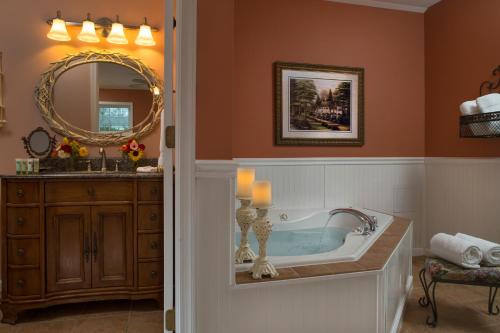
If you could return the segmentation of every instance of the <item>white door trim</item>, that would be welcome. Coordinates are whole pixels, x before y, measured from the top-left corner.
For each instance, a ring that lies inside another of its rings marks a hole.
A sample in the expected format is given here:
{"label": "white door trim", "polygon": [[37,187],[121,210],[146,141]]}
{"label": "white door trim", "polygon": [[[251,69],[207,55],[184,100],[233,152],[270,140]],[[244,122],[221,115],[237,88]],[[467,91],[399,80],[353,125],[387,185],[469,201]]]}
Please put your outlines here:
{"label": "white door trim", "polygon": [[[166,142],[159,142],[163,149],[163,158],[164,178],[163,182],[164,190],[164,270],[164,319],[166,311],[174,307],[175,290],[174,285],[174,236],[172,230],[174,230],[174,218],[173,209],[174,205],[173,180],[173,149],[166,149]],[[165,47],[164,58],[164,97],[165,103],[161,125],[163,130],[168,126],[173,125],[173,110],[172,105],[173,97],[173,52],[167,52],[173,49],[173,42],[172,38],[173,34],[174,0],[165,0],[165,22],[164,43]],[[163,325],[165,332],[171,332],[166,330],[165,322]],[[160,141],[164,138],[162,134]]]}
{"label": "white door trim", "polygon": [[195,332],[195,282],[194,249],[196,245],[194,241],[195,237],[194,219],[195,203],[195,172],[196,104],[196,54],[197,0],[183,0],[176,2],[176,17],[177,21],[176,36],[176,109],[175,115],[176,130],[175,137],[176,141],[175,158],[175,257],[175,285],[176,333],[190,333]]}

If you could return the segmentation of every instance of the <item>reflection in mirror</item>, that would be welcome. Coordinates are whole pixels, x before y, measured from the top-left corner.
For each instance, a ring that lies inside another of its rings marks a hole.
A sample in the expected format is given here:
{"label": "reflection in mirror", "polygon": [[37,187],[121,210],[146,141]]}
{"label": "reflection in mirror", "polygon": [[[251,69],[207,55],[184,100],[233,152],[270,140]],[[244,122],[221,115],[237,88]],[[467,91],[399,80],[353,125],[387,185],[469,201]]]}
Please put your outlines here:
{"label": "reflection in mirror", "polygon": [[24,143],[25,148],[29,156],[35,158],[44,158],[48,156],[52,151],[55,144],[55,137],[51,137],[47,131],[41,127],[34,130],[26,137],[22,137],[22,140]]}
{"label": "reflection in mirror", "polygon": [[114,63],[96,62],[76,66],[61,74],[55,84],[53,101],[55,110],[63,120],[72,125],[84,130],[97,133],[126,132],[147,118],[152,108],[153,98],[148,83],[144,77],[133,69]]}

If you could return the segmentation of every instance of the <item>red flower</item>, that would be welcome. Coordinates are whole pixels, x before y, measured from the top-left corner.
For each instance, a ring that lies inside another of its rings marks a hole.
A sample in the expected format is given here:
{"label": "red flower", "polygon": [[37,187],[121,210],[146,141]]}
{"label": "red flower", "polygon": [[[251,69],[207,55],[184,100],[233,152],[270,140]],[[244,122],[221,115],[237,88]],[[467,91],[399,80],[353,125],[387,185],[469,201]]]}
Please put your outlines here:
{"label": "red flower", "polygon": [[141,150],[145,150],[145,148],[146,148],[144,144],[139,144],[139,149]]}
{"label": "red flower", "polygon": [[71,154],[72,152],[72,147],[69,145],[61,145],[61,150],[62,150],[66,153]]}
{"label": "red flower", "polygon": [[122,145],[121,150],[124,152],[128,153],[130,150],[130,149],[129,145]]}

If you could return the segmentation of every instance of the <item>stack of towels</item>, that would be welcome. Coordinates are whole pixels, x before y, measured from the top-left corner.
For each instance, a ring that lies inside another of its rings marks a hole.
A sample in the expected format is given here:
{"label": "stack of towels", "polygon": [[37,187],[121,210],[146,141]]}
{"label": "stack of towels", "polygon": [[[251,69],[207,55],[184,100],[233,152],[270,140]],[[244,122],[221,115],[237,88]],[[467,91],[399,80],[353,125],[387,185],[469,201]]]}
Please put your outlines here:
{"label": "stack of towels", "polygon": [[457,233],[455,236],[443,233],[438,233],[432,237],[430,244],[430,248],[433,254],[446,260],[463,267],[472,269],[479,268],[481,264],[485,266],[500,266],[500,245],[489,241],[472,236],[460,233]]}
{"label": "stack of towels", "polygon": [[[462,116],[468,116],[483,113],[500,112],[500,94],[496,93],[485,95],[480,97],[475,100],[463,102],[460,107],[460,111]],[[476,123],[474,127],[471,127],[473,134],[482,134],[486,133],[491,132],[491,124],[487,122],[482,123]]]}

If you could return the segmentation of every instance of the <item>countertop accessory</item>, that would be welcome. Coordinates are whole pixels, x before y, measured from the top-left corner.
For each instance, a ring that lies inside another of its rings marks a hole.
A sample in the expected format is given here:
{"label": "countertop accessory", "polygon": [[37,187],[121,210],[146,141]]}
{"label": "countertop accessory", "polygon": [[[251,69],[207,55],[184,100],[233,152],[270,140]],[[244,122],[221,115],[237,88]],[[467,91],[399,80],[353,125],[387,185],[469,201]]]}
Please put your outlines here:
{"label": "countertop accessory", "polygon": [[257,280],[265,277],[276,278],[279,274],[273,264],[268,260],[267,253],[267,242],[272,233],[272,224],[268,216],[268,210],[272,204],[272,197],[271,182],[267,181],[258,181],[253,183],[252,192],[252,205],[256,210],[257,216],[252,225],[252,228],[258,241],[259,247],[259,254],[251,270],[252,278]]}
{"label": "countertop accessory", "polygon": [[34,130],[26,137],[21,137],[24,144],[24,147],[28,155],[33,158],[47,158],[51,153],[56,145],[56,141],[55,136],[51,137],[49,133],[42,127],[39,127]]}
{"label": "countertop accessory", "polygon": [[237,173],[237,193],[236,195],[242,205],[236,210],[236,219],[241,231],[240,243],[235,255],[235,261],[237,264],[253,262],[257,256],[250,247],[248,240],[248,233],[255,219],[255,212],[250,206],[251,204],[252,188],[255,178],[255,170],[253,169],[238,168]]}

